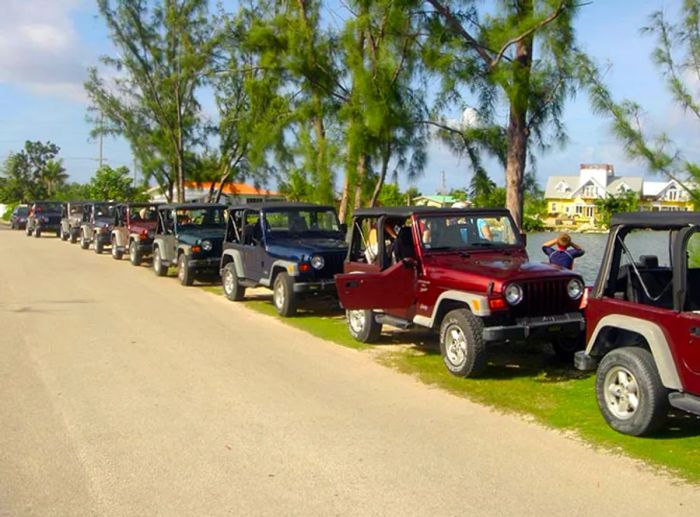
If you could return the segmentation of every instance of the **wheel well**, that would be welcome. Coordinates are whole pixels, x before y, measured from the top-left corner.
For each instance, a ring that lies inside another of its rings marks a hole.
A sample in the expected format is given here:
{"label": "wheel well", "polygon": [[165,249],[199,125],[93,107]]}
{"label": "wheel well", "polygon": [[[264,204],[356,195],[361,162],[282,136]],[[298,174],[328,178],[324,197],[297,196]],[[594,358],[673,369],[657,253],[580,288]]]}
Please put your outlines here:
{"label": "wheel well", "polygon": [[278,265],[274,267],[271,276],[270,283],[271,287],[274,283],[279,273],[283,272],[287,272],[286,268]]}
{"label": "wheel well", "polygon": [[433,323],[433,328],[439,328],[443,319],[447,314],[453,310],[460,309],[466,309],[471,312],[470,306],[466,302],[458,300],[452,300],[448,299],[442,301],[439,306]]}
{"label": "wheel well", "polygon": [[222,268],[226,266],[228,264],[235,261],[231,255],[223,255],[222,257],[221,266]]}
{"label": "wheel well", "polygon": [[630,346],[642,348],[651,351],[650,347],[645,337],[639,333],[631,330],[622,328],[609,326],[601,329],[591,350],[592,355],[603,356],[613,349]]}

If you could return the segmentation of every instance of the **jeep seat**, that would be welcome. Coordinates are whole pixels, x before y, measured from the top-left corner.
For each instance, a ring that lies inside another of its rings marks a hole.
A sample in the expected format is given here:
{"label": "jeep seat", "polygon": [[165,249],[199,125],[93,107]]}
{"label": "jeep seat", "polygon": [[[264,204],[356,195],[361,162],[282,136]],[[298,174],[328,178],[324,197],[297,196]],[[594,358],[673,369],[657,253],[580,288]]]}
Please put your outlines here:
{"label": "jeep seat", "polygon": [[410,258],[415,259],[415,251],[412,227],[408,226],[403,226],[399,231],[393,246],[394,261],[399,262],[406,258]]}
{"label": "jeep seat", "polygon": [[[638,276],[630,264],[623,266],[624,270],[628,280],[626,284],[626,297],[628,301],[661,308],[673,309],[673,273],[670,267],[659,267],[658,257],[654,255],[641,255],[637,264]],[[649,296],[643,287],[642,280],[647,289]]]}

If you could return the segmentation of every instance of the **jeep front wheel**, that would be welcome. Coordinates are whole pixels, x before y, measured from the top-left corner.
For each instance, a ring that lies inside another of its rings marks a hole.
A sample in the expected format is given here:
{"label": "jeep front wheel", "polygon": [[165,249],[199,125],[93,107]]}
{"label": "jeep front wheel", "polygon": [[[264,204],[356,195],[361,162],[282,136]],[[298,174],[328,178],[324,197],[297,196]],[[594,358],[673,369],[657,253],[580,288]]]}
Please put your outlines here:
{"label": "jeep front wheel", "polygon": [[74,244],[76,243],[78,239],[76,234],[77,233],[72,230],[69,230],[69,237],[70,243]]}
{"label": "jeep front wheel", "polygon": [[111,253],[112,257],[116,260],[121,260],[123,256],[123,252],[119,250],[117,245],[116,238],[113,238],[111,242]]}
{"label": "jeep front wheel", "polygon": [[61,240],[63,241],[67,241],[69,237],[68,233],[67,233],[62,230],[61,229],[60,236]]}
{"label": "jeep front wheel", "polygon": [[166,276],[167,272],[167,266],[163,265],[160,249],[156,247],[153,254],[153,267],[154,271],[157,276]]}
{"label": "jeep front wheel", "polygon": [[31,236],[32,234],[32,230],[28,223],[25,229],[25,232],[26,236]]}
{"label": "jeep front wheel", "polygon": [[382,324],[376,321],[373,310],[347,310],[346,315],[347,323],[349,332],[354,339],[363,343],[372,343],[377,341],[381,334],[382,328]]}
{"label": "jeep front wheel", "polygon": [[190,269],[188,257],[182,252],[178,257],[177,266],[178,268],[177,275],[181,285],[186,286],[191,286],[194,281],[194,270]]}
{"label": "jeep front wheel", "polygon": [[131,240],[129,244],[129,255],[130,263],[135,266],[139,266],[143,260],[141,252],[138,247],[135,240]]}
{"label": "jeep front wheel", "polygon": [[96,254],[102,254],[104,250],[104,244],[97,238],[95,238],[94,245],[94,250]]}
{"label": "jeep front wheel", "polygon": [[81,232],[80,243],[80,247],[83,249],[88,249],[89,247],[89,242],[86,237],[84,232]]}
{"label": "jeep front wheel", "polygon": [[551,344],[557,361],[568,364],[572,364],[576,352],[585,349],[585,333],[575,337],[564,338],[566,337],[557,338],[553,339]]}
{"label": "jeep front wheel", "polygon": [[36,228],[34,231],[34,235],[36,238],[40,238],[41,236],[41,230],[40,228]]}
{"label": "jeep front wheel", "polygon": [[293,279],[285,272],[281,272],[276,277],[273,286],[273,302],[279,315],[286,317],[292,316],[296,313],[297,305],[297,301],[293,289]]}
{"label": "jeep front wheel", "polygon": [[640,436],[652,433],[660,428],[665,422],[669,408],[668,397],[668,390],[663,386],[651,353],[645,349],[634,347],[624,347],[613,350],[604,357],[599,366],[596,378],[596,394],[599,407],[607,423],[618,432],[635,436]]}
{"label": "jeep front wheel", "polygon": [[245,297],[245,287],[240,284],[235,269],[235,264],[232,262],[227,263],[223,269],[222,279],[223,289],[227,298],[232,301],[242,301]]}
{"label": "jeep front wheel", "polygon": [[440,329],[440,348],[443,361],[449,371],[454,375],[462,377],[475,376],[482,372],[486,365],[486,351],[482,335],[483,325],[481,320],[466,309],[457,309],[448,313],[443,320]]}

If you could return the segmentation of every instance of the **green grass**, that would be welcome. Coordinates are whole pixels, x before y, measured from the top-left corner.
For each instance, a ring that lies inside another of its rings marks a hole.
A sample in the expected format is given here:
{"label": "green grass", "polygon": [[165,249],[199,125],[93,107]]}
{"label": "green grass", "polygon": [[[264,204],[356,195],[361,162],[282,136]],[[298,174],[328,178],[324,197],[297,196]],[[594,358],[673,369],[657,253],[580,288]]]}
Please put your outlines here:
{"label": "green grass", "polygon": [[[391,331],[383,335],[380,343],[370,346],[355,342],[349,335],[342,313],[327,308],[322,312],[303,311],[296,318],[278,318],[268,295],[244,302],[249,307],[323,339],[360,350],[371,348],[381,363],[416,377],[426,384],[436,386],[473,401],[484,404],[504,412],[528,415],[544,425],[557,429],[573,432],[588,443],[644,460],[651,465],[662,468],[695,483],[700,482],[700,418],[686,415],[673,415],[665,430],[651,438],[636,438],[617,433],[608,427],[600,414],[595,398],[593,374],[579,372],[568,366],[556,362],[546,345],[502,346],[490,348],[489,365],[482,377],[477,379],[460,379],[449,374],[442,363],[436,335],[430,333]],[[206,286],[205,290],[222,296],[222,287]],[[400,347],[386,345],[405,344]]]}

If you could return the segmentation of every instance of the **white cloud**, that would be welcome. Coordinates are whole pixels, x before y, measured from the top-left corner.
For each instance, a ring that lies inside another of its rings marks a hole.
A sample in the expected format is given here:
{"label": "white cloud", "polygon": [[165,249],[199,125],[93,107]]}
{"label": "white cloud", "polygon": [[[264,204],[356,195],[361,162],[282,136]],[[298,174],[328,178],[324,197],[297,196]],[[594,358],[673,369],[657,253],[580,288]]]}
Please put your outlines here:
{"label": "white cloud", "polygon": [[11,84],[38,94],[55,96],[81,102],[85,101],[82,84],[86,76],[86,66],[89,56],[86,49],[82,46],[70,14],[80,4],[82,0],[3,0],[2,11],[0,18],[0,83]]}

